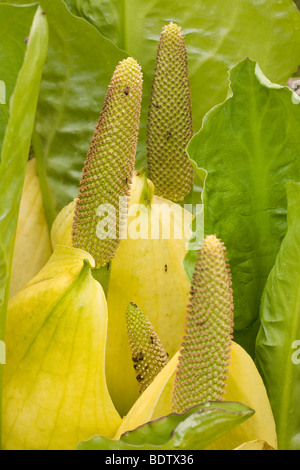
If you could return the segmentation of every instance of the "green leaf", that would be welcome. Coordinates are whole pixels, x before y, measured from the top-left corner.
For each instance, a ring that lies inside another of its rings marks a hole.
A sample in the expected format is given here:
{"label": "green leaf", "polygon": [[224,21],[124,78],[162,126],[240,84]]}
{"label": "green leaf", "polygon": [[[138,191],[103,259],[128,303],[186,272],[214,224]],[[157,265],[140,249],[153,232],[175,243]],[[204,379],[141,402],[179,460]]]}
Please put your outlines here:
{"label": "green leaf", "polygon": [[0,103],[1,105],[6,104],[6,87],[5,82],[1,80],[0,83]]}
{"label": "green leaf", "polygon": [[287,180],[300,178],[300,146],[299,133],[295,123],[300,122],[300,110],[299,101],[295,94],[288,88],[273,84],[266,79],[253,61],[246,59],[231,70],[230,74],[232,95],[222,104],[211,110],[204,120],[202,129],[193,138],[188,149],[189,154],[199,168],[205,168],[207,175],[203,197],[205,208],[205,231],[208,235],[213,233],[222,239],[227,248],[233,280],[236,340],[253,356],[255,339],[257,332],[260,303],[263,290],[268,276],[274,262],[287,228],[286,215],[286,197],[285,184]]}
{"label": "green leaf", "polygon": [[[227,69],[248,56],[258,61],[267,76],[278,83],[285,84],[297,68],[300,54],[300,14],[291,0],[243,0],[243,4],[234,0],[213,0],[181,0],[175,4],[172,0],[149,0],[145,2],[138,0],[64,0],[41,0],[40,4],[47,11],[50,27],[50,40],[49,53],[43,81],[38,112],[38,131],[44,151],[40,158],[39,175],[48,174],[50,191],[45,177],[41,177],[48,219],[53,219],[52,215],[76,196],[83,163],[111,75],[116,65],[126,55],[117,48],[123,49],[141,63],[144,75],[143,101],[140,134],[137,156],[137,167],[141,168],[146,163],[146,129],[149,99],[157,47],[162,27],[171,20],[180,24],[186,36],[192,96],[194,129],[199,130],[204,115],[215,105],[223,101],[227,93]],[[49,193],[54,192],[53,208],[49,207]],[[14,0],[14,3],[31,3],[35,0]],[[86,19],[76,18],[69,13],[65,5],[76,15]],[[104,39],[102,35],[114,42],[115,46]],[[199,199],[199,193],[196,189],[194,196]],[[196,182],[201,186],[202,178]]]}
{"label": "green leaf", "polygon": [[[30,37],[22,65],[19,72],[11,76],[17,78],[11,93],[13,83],[10,80],[8,89],[9,103],[9,115],[1,150],[0,170],[1,178],[0,205],[0,332],[0,339],[4,341],[6,311],[9,288],[9,281],[17,222],[20,202],[31,138],[33,129],[43,65],[46,57],[48,40],[48,33],[46,16],[42,13],[40,8],[24,8],[0,5],[0,23],[11,17],[15,19],[11,24],[11,29],[9,49],[12,58],[16,50],[16,57],[20,54],[24,41],[24,29],[21,34],[23,19],[25,30],[31,18],[32,25],[29,35]],[[6,56],[1,61],[1,67],[10,66]],[[0,379],[0,391],[1,389],[1,377]],[[36,13],[33,20],[33,14]]]}
{"label": "green leaf", "polygon": [[77,448],[79,450],[200,450],[204,449],[220,437],[253,415],[254,411],[242,404],[234,402],[212,402],[197,406],[189,410],[184,414],[180,415],[173,413],[165,417],[160,418],[145,424],[133,431],[128,432],[122,435],[119,441],[118,441],[97,436],[85,442],[80,443]]}
{"label": "green leaf", "polygon": [[297,6],[300,10],[300,0],[294,0],[294,2]]}
{"label": "green leaf", "polygon": [[1,149],[9,116],[9,102],[15,87],[15,85],[21,66],[22,66],[26,49],[26,38],[28,37],[33,18],[36,11],[36,5],[29,7],[16,9],[9,5],[0,5],[0,78],[1,82],[0,113],[0,149]]}
{"label": "green leaf", "polygon": [[[49,50],[44,69],[37,113],[37,120],[34,150],[36,154],[39,173],[42,177],[42,189],[46,199],[52,194],[52,209],[49,205],[49,200],[45,200],[48,219],[52,219],[55,214],[78,194],[78,186],[85,158],[91,142],[93,134],[112,74],[119,61],[128,56],[119,49],[111,41],[104,37],[91,25],[84,20],[71,14],[62,0],[40,0],[41,7],[46,11],[49,27]],[[33,3],[33,0],[17,0],[17,3]],[[46,186],[50,184],[50,191]]]}
{"label": "green leaf", "polygon": [[282,244],[274,266],[269,276],[263,296],[261,308],[261,327],[257,338],[256,351],[256,360],[263,377],[273,411],[277,430],[279,448],[285,450],[300,449],[300,417],[299,402],[300,380],[299,354],[300,338],[300,306],[299,302],[300,286],[300,183],[288,182],[287,186],[288,206],[288,230]]}
{"label": "green leaf", "polygon": [[291,75],[297,70],[300,53],[300,15],[292,0],[244,0],[240,1],[232,0],[178,0],[174,9],[174,0],[150,0],[146,1],[136,0],[66,0],[67,5],[73,13],[84,18],[95,26],[101,33],[109,38],[117,45],[140,62],[145,75],[144,94],[144,107],[142,117],[142,130],[138,160],[141,166],[144,162],[144,150],[148,102],[158,42],[162,27],[171,20],[178,23],[182,28],[186,36],[193,109],[194,129],[198,130],[205,114],[215,105],[223,101],[227,94],[227,70],[246,57],[250,57],[258,62],[266,75],[275,82],[285,84]]}
{"label": "green leaf", "polygon": [[45,160],[51,188],[56,198],[56,208],[60,209],[77,195],[83,165],[93,134],[112,74],[119,61],[127,56],[119,50],[108,40],[99,34],[96,29],[84,21],[71,15],[61,0],[41,0],[41,4],[47,13],[50,31],[49,53],[45,66],[37,115],[37,131],[43,144]]}

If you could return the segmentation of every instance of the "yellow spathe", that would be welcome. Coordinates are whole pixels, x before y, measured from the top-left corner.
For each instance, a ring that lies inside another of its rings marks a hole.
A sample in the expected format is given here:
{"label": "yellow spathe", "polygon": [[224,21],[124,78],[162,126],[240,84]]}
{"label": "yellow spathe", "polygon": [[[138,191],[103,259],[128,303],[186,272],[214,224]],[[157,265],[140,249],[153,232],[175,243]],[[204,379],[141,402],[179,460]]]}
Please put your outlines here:
{"label": "yellow spathe", "polygon": [[[139,395],[139,387],[135,377],[126,329],[126,319],[125,314],[128,303],[133,302],[144,312],[158,335],[166,352],[172,357],[179,348],[183,334],[187,303],[189,298],[190,284],[184,269],[183,260],[187,252],[186,246],[188,239],[175,240],[172,233],[170,239],[133,239],[122,240],[112,264],[112,270],[107,299],[109,316],[107,354],[107,381],[113,400],[121,414],[126,414]],[[164,199],[154,196],[151,203],[143,217],[150,219],[154,212],[167,212],[171,204],[182,219],[184,213],[183,209]],[[185,223],[188,230],[192,218],[190,214],[186,213]],[[171,215],[171,226],[176,219],[176,215]]]}
{"label": "yellow spathe", "polygon": [[[226,434],[211,445],[209,449],[221,450],[225,449],[232,450],[246,442],[259,439],[267,441],[270,446],[277,449],[277,440],[274,420],[264,384],[250,356],[237,344],[232,342],[230,367],[225,396],[225,401],[236,401],[244,404],[256,411],[252,417]],[[118,439],[124,433],[160,416],[168,415],[172,410],[171,398],[176,368],[178,360],[178,354],[176,354],[169,363],[158,375],[133,406],[123,421],[114,438]]]}
{"label": "yellow spathe", "polygon": [[3,449],[21,450],[75,449],[78,443],[96,434],[112,437],[120,424],[121,420],[111,401],[106,385],[105,372],[105,355],[107,320],[107,309],[106,300],[101,286],[92,277],[90,268],[94,263],[92,257],[86,252],[74,248],[58,246],[47,264],[37,276],[28,283],[22,291],[9,302],[6,333],[7,363],[4,367],[3,390]]}
{"label": "yellow spathe", "polygon": [[54,221],[51,231],[51,241],[53,249],[58,245],[72,246],[72,225],[74,216],[75,206],[76,200],[74,200],[62,209]]}
{"label": "yellow spathe", "polygon": [[274,419],[266,390],[261,377],[254,363],[251,358],[243,348],[235,343],[233,343],[228,377],[224,400],[240,402],[252,408],[255,412],[254,416],[237,427],[232,430],[214,443],[210,448],[215,449],[233,449],[245,442],[259,439],[267,441],[272,447],[277,448],[277,438]]}
{"label": "yellow spathe", "polygon": [[47,223],[45,216],[42,197],[39,180],[36,171],[36,161],[33,159],[28,162],[26,172],[19,214],[12,266],[9,297],[11,298],[19,292],[27,282],[35,276],[50,258],[52,251]]}
{"label": "yellow spathe", "polygon": [[234,450],[276,450],[266,442],[262,440],[255,440],[253,441],[247,442],[236,448]]}
{"label": "yellow spathe", "polygon": [[[108,387],[114,403],[119,412],[122,416],[126,414],[139,396],[139,389],[133,367],[126,328],[126,310],[129,303],[134,302],[145,313],[170,357],[179,349],[183,333],[187,304],[189,299],[190,285],[184,269],[183,261],[187,251],[187,244],[191,234],[190,227],[193,218],[190,213],[168,200],[153,195],[153,184],[142,174],[135,176],[132,184],[127,229],[127,238],[122,239],[112,264],[107,300],[108,306],[108,334],[106,360],[106,372]],[[72,244],[71,229],[75,203],[71,202],[58,216],[54,224],[51,236],[53,243],[68,245]],[[139,228],[144,235],[148,226],[148,239],[137,238]],[[135,204],[140,204],[141,212],[135,211]],[[157,232],[153,228],[153,221],[157,222]],[[181,239],[175,238],[181,233]]]}

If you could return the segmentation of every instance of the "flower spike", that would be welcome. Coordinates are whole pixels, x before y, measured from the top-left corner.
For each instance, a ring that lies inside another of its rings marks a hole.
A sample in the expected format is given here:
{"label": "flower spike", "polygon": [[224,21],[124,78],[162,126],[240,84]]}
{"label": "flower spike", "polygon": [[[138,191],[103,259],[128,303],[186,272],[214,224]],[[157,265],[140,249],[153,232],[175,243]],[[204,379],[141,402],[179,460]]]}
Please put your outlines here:
{"label": "flower spike", "polygon": [[172,22],[163,28],[158,48],[149,112],[147,141],[148,163],[149,177],[155,185],[156,194],[176,202],[183,200],[189,193],[193,184],[193,169],[186,152],[186,147],[193,134],[190,89],[188,74],[187,59],[184,36],[180,27]]}
{"label": "flower spike", "polygon": [[133,303],[129,303],[126,313],[126,319],[128,336],[132,355],[133,366],[135,370],[141,393],[149,386],[157,374],[161,371],[168,361],[168,355],[165,351],[158,336],[154,331],[150,323],[140,308],[139,308]]}
{"label": "flower spike", "polygon": [[[142,78],[141,67],[133,58],[129,57],[119,63],[113,75],[86,160],[84,167],[77,200],[73,225],[73,246],[88,251],[95,259],[97,269],[106,264],[114,257],[120,241],[122,226],[122,215],[119,210],[120,197],[128,199],[133,174],[139,126],[142,91]],[[99,224],[105,219],[108,228],[113,227],[114,231],[106,236],[104,231],[100,236],[98,230]],[[101,204],[103,209],[103,213],[98,211]]]}
{"label": "flower spike", "polygon": [[177,368],[172,401],[174,412],[181,413],[193,406],[210,401],[217,401],[222,400],[222,396],[225,390],[225,384],[227,377],[233,328],[233,300],[231,284],[231,276],[226,255],[226,251],[223,243],[213,235],[206,238],[199,252],[194,273],[186,323],[186,327]]}

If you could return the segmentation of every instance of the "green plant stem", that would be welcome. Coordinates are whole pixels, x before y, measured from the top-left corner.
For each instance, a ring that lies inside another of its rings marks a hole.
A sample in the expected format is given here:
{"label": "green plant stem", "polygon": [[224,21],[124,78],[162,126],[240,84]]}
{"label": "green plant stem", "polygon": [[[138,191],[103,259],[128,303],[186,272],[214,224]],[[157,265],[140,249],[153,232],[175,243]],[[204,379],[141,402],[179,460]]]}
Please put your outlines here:
{"label": "green plant stem", "polygon": [[49,232],[50,233],[51,228],[56,216],[56,213],[54,205],[53,199],[47,179],[46,167],[45,162],[44,154],[40,138],[35,129],[34,129],[32,137],[32,143],[37,167],[37,171],[39,179],[43,202],[44,207],[45,215],[47,221]]}
{"label": "green plant stem", "polygon": [[98,281],[102,287],[106,297],[107,297],[108,290],[111,272],[111,261],[104,266],[100,268],[92,270],[92,272],[94,279]]}

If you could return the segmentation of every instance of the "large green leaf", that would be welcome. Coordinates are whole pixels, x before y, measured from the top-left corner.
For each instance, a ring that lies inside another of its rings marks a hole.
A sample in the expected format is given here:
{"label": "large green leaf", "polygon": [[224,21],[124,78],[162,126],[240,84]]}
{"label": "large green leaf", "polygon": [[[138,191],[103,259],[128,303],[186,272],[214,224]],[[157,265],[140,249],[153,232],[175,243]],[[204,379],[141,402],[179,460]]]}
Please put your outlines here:
{"label": "large green leaf", "polygon": [[[40,4],[47,11],[50,27],[50,41],[49,54],[43,79],[38,114],[38,135],[42,140],[41,145],[35,140],[38,156],[39,171],[45,196],[48,219],[53,219],[53,215],[76,195],[83,163],[110,77],[117,62],[125,55],[117,48],[121,48],[141,63],[144,74],[144,86],[140,136],[137,155],[137,168],[145,164],[146,126],[150,91],[158,42],[162,27],[171,20],[181,25],[186,35],[193,104],[194,129],[198,130],[206,112],[226,98],[227,88],[227,69],[248,56],[258,61],[263,70],[274,81],[283,85],[297,68],[300,54],[300,15],[292,0],[226,0],[181,0],[175,4],[172,0],[71,0],[46,0],[40,0]],[[52,190],[55,196],[52,211],[48,200]],[[34,0],[14,0],[14,3],[33,3]],[[48,174],[51,190],[47,190],[47,181],[43,174]],[[65,3],[70,8],[71,12],[86,19],[75,17],[68,12]],[[102,35],[114,42],[116,46],[104,39]],[[42,166],[45,158],[46,172]]]}
{"label": "large green leaf", "polygon": [[4,135],[8,120],[9,112],[9,102],[13,92],[20,69],[23,63],[26,46],[25,40],[28,37],[33,17],[36,11],[36,6],[14,9],[8,5],[0,5],[0,79],[2,83],[1,90],[2,88],[3,105],[0,99],[0,150],[2,146]]}
{"label": "large green leaf", "polygon": [[287,186],[288,204],[288,230],[273,268],[269,276],[263,296],[261,308],[261,327],[257,338],[256,353],[256,360],[263,377],[272,406],[277,429],[279,448],[286,450],[295,449],[300,450],[300,410],[299,406],[300,384],[300,362],[299,358],[300,336],[300,305],[299,301],[300,291],[300,183],[289,182]]}
{"label": "large green leaf", "polygon": [[1,105],[6,104],[6,87],[5,82],[1,80],[0,83],[0,103]]}
{"label": "large green leaf", "polygon": [[[1,150],[0,170],[1,178],[0,207],[0,339],[4,341],[5,333],[5,321],[9,287],[9,281],[18,215],[27,160],[34,123],[42,71],[47,52],[48,37],[47,20],[40,8],[24,8],[1,5],[0,14],[1,21],[5,22],[5,18],[9,23],[9,18],[14,18],[15,22],[10,23],[11,30],[10,39],[6,44],[11,56],[20,57],[20,51],[24,46],[24,34],[29,34],[29,41],[21,67],[17,74],[17,66],[20,62],[15,61],[15,68],[8,86],[9,95],[9,115]],[[1,56],[1,67],[10,66],[6,56]],[[26,27],[33,21],[31,29]],[[0,392],[1,390],[1,377],[0,379]]]}
{"label": "large green leaf", "polygon": [[119,441],[97,436],[85,442],[79,443],[78,450],[203,450],[223,435],[253,415],[254,411],[242,404],[234,402],[212,402],[197,406],[189,410],[184,414],[171,414],[145,424],[133,431],[123,434]]}
{"label": "large green leaf", "polygon": [[[258,62],[266,75],[275,82],[285,84],[298,67],[300,54],[300,16],[292,0],[226,0],[178,0],[175,5],[173,0],[64,0],[73,13],[84,18],[95,26],[98,30],[139,61],[143,68],[146,78],[144,89],[144,104],[142,118],[142,131],[140,144],[144,144],[149,93],[153,74],[157,45],[162,27],[171,20],[178,23],[185,31],[188,55],[193,109],[194,127],[196,131],[200,128],[203,116],[215,105],[223,101],[227,93],[227,69],[245,58],[250,57]],[[142,145],[138,158],[141,165],[144,158]]]}
{"label": "large green leaf", "polygon": [[266,79],[253,61],[246,59],[232,69],[230,73],[232,96],[209,112],[204,120],[202,129],[195,135],[190,144],[188,150],[190,156],[199,168],[205,168],[208,174],[206,179],[203,200],[205,207],[205,233],[214,233],[221,237],[227,247],[233,279],[236,339],[253,355],[254,343],[258,327],[258,320],[261,297],[268,275],[273,265],[287,227],[286,216],[286,197],[285,184],[287,180],[300,178],[300,142],[298,129],[295,123],[300,122],[300,107],[295,94],[287,88],[272,84]]}
{"label": "large green leaf", "polygon": [[[54,207],[53,215],[77,195],[79,182],[84,162],[107,90],[108,85],[116,65],[127,55],[118,49],[113,43],[103,36],[91,25],[84,20],[71,14],[62,0],[40,0],[40,4],[47,14],[50,35],[49,50],[43,74],[37,113],[37,124],[34,145],[43,187],[50,183],[50,191],[44,190],[45,194],[53,194],[54,199],[52,203]],[[35,0],[17,0],[17,3],[33,3]],[[45,165],[48,179],[43,178],[43,165]],[[48,200],[46,206],[50,212]]]}

